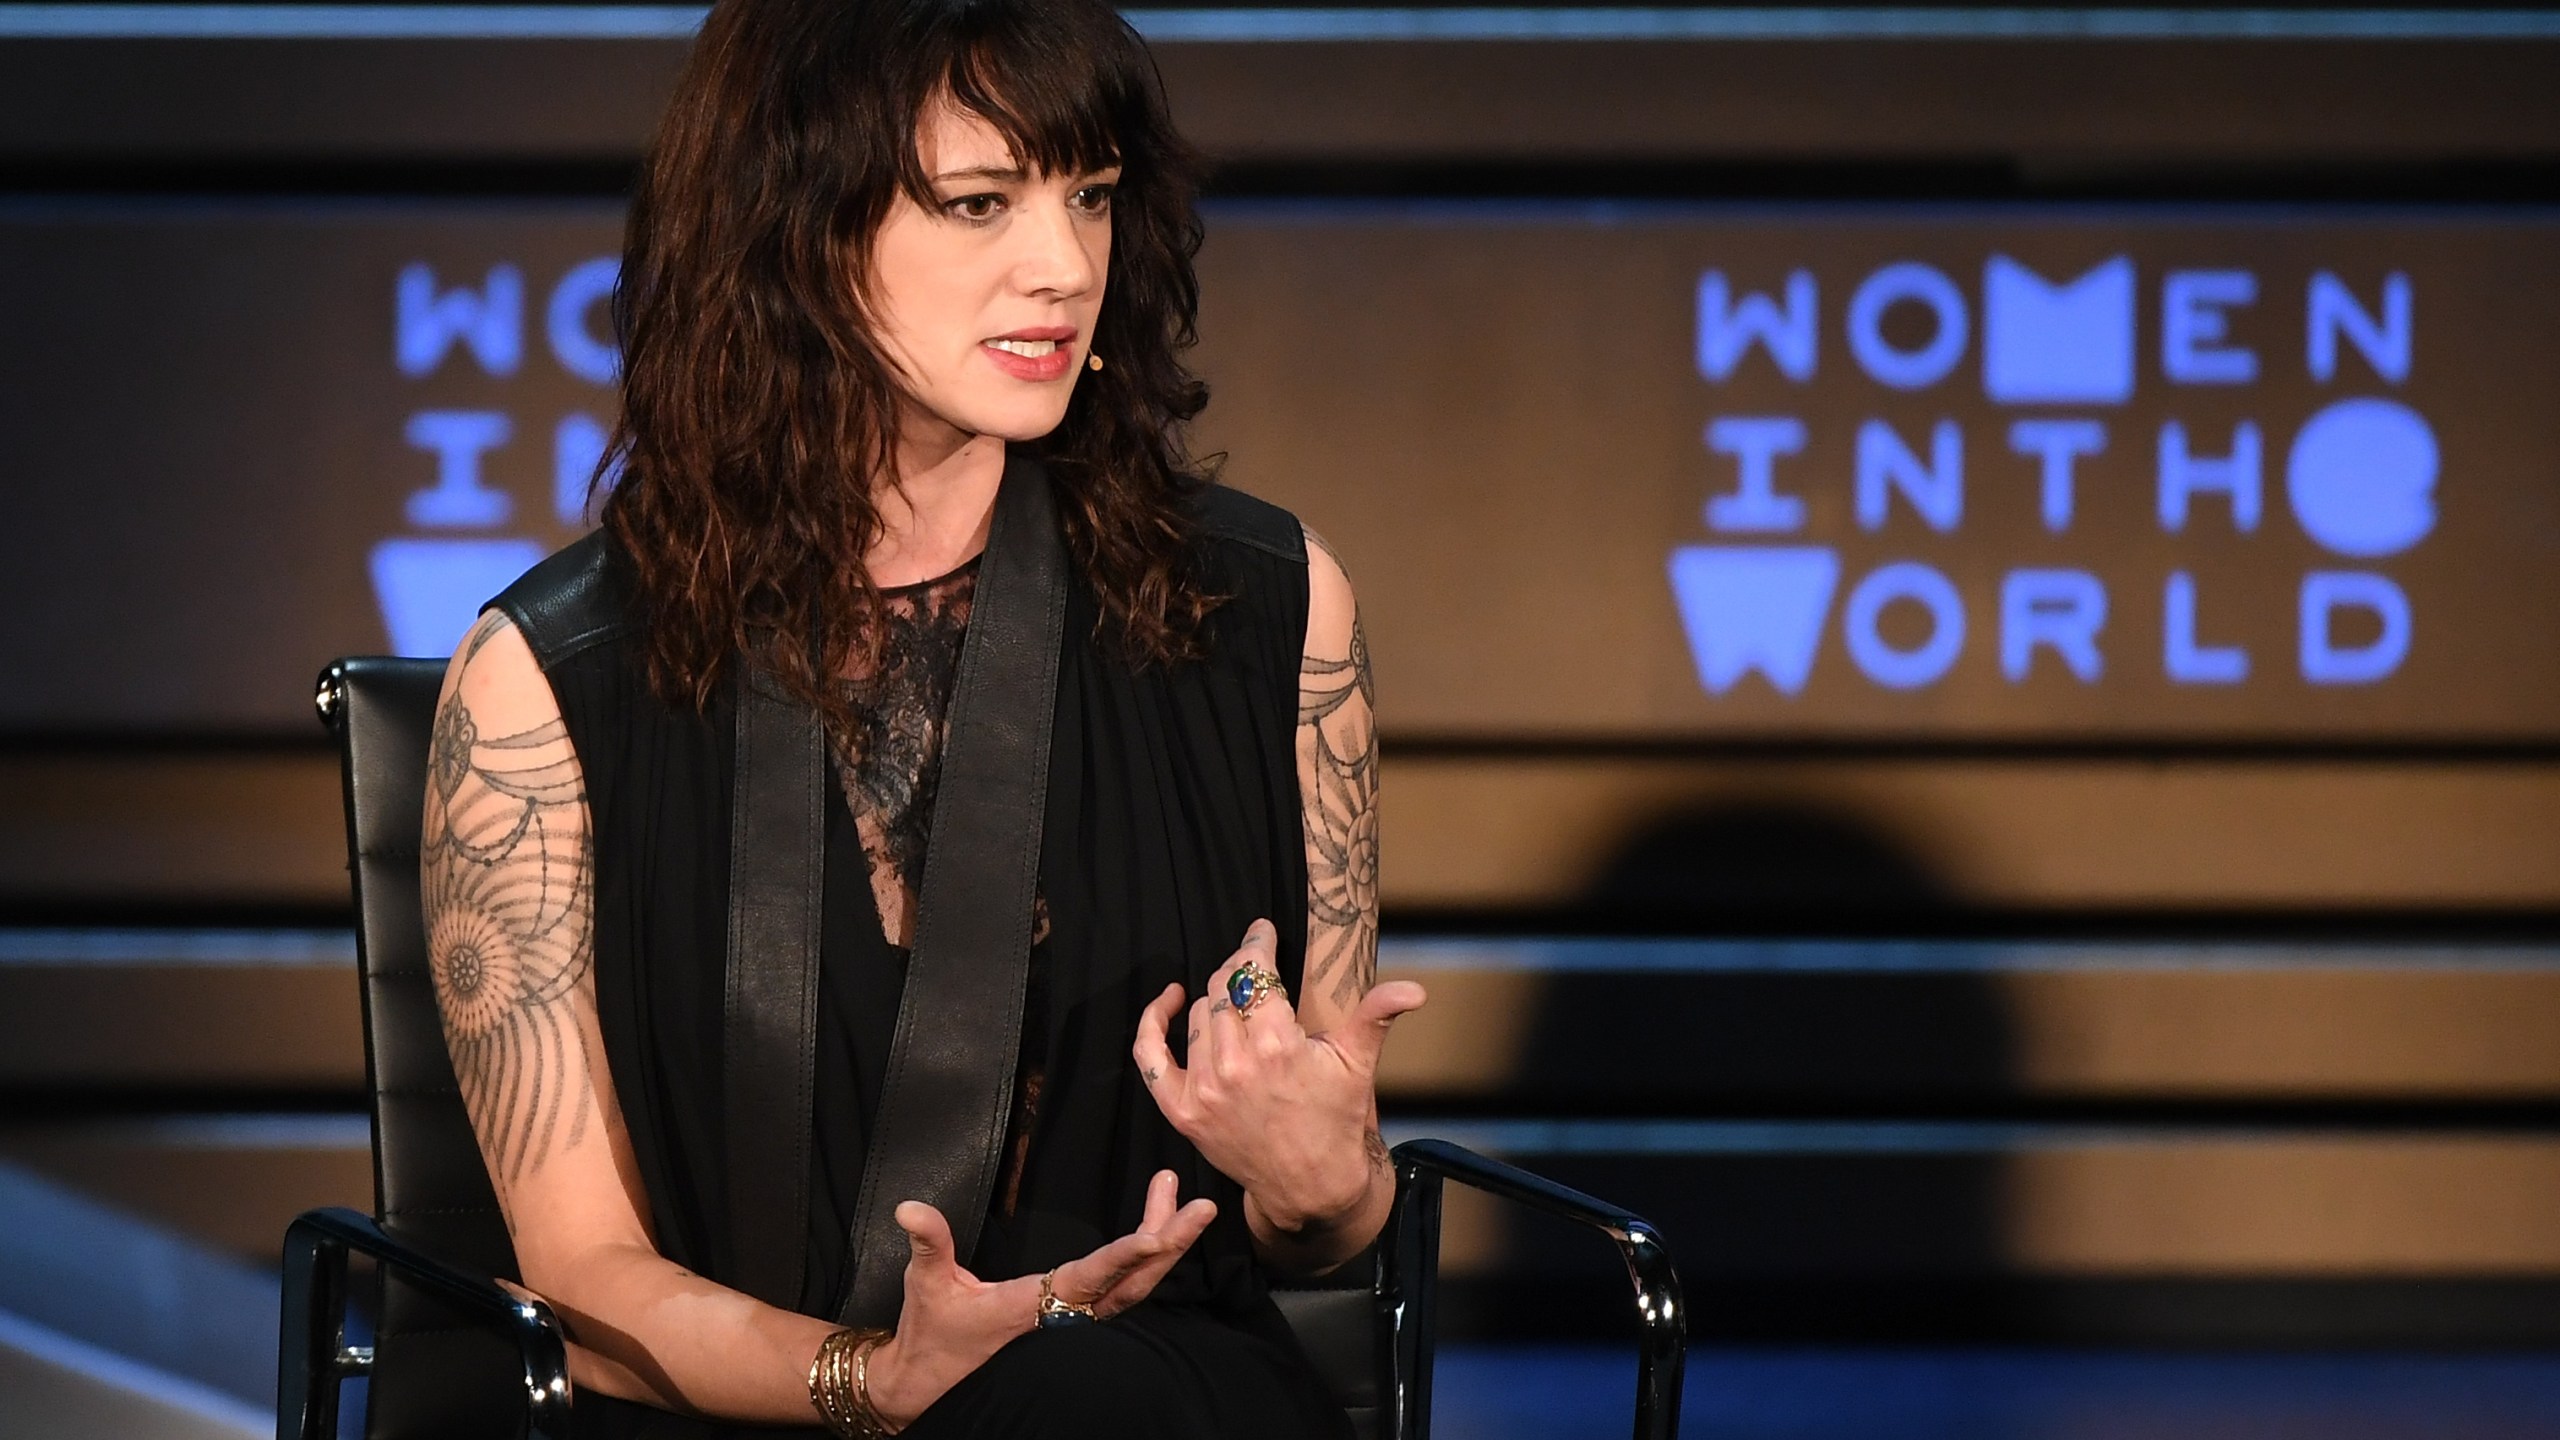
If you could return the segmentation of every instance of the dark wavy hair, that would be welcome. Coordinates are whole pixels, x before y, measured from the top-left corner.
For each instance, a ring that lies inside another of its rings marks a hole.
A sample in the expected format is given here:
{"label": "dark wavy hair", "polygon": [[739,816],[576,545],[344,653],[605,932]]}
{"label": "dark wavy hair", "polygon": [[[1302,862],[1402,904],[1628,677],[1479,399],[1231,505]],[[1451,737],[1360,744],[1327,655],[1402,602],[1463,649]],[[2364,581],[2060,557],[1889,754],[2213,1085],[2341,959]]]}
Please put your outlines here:
{"label": "dark wavy hair", "polygon": [[635,190],[613,310],[623,352],[622,411],[607,453],[620,470],[600,518],[632,563],[652,681],[668,700],[705,704],[727,666],[741,654],[838,725],[852,719],[830,676],[847,658],[879,659],[881,598],[860,560],[881,532],[872,490],[891,471],[903,392],[867,321],[868,247],[901,192],[927,208],[937,203],[916,148],[925,107],[945,98],[993,125],[1025,166],[1056,175],[1122,166],[1112,203],[1112,248],[1095,338],[1108,367],[1080,377],[1062,424],[1033,446],[1054,476],[1069,547],[1134,662],[1196,656],[1200,621],[1217,602],[1196,573],[1186,499],[1205,483],[1180,438],[1208,394],[1180,357],[1195,340],[1198,160],[1173,129],[1152,60],[1137,34],[1100,0],[720,0],[712,6]]}

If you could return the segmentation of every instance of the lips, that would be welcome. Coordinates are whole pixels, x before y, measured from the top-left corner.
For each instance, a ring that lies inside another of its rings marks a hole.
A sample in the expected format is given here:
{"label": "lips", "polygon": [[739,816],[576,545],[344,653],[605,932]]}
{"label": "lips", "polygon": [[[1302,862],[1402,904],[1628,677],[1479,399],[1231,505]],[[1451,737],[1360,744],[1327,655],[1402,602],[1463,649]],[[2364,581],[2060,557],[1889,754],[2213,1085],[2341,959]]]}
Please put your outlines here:
{"label": "lips", "polygon": [[1077,332],[1073,327],[1027,327],[982,341],[979,348],[998,368],[1018,379],[1035,382],[1053,381],[1070,374],[1076,357],[1073,345]]}

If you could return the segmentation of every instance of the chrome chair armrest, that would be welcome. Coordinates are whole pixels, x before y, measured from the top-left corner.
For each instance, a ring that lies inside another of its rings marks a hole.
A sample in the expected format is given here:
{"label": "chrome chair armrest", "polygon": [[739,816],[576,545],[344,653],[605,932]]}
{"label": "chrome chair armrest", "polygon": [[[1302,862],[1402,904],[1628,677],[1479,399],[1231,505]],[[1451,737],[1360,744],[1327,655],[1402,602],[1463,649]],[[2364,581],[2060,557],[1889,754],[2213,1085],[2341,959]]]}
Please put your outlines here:
{"label": "chrome chair armrest", "polygon": [[1399,1392],[1390,1403],[1395,1440],[1428,1440],[1435,1299],[1443,1182],[1452,1180],[1497,1197],[1599,1230],[1617,1244],[1633,1286],[1640,1337],[1633,1440],[1671,1440],[1676,1431],[1685,1363],[1685,1304],[1676,1270],[1657,1230],[1633,1212],[1443,1140],[1419,1139],[1397,1146],[1393,1152],[1398,1195],[1379,1258],[1381,1297],[1388,1316]]}
{"label": "chrome chair armrest", "polygon": [[565,1330],[547,1304],[510,1293],[489,1277],[451,1265],[386,1233],[374,1219],[350,1209],[332,1207],[307,1211],[289,1225],[284,1244],[278,1419],[278,1440],[335,1440],[339,1380],[369,1371],[372,1352],[344,1345],[348,1255],[362,1253],[418,1288],[501,1331],[514,1341],[523,1362],[527,1440],[566,1440],[572,1395]]}

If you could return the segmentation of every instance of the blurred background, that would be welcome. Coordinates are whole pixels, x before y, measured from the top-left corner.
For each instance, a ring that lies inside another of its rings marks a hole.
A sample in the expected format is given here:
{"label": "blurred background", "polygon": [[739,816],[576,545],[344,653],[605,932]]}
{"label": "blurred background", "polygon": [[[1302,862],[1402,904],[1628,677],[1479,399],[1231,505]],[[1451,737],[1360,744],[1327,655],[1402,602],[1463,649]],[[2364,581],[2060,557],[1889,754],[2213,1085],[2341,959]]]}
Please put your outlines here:
{"label": "blurred background", "polygon": [[[2560,9],[1564,7],[1136,9],[1187,132],[1213,156],[1199,361],[1217,393],[1196,438],[1231,483],[1296,509],[1347,557],[1375,653],[1384,748],[1384,966],[1433,990],[1387,1056],[1389,1138],[1444,1134],[1625,1203],[1665,1228],[1692,1297],[1688,1434],[1751,1439],[2560,1436],[2560,164]],[[0,5],[0,1433],[240,1436],[271,1427],[278,1240],[301,1208],[372,1201],[337,762],[310,710],[314,675],[335,654],[443,652],[485,595],[574,533],[612,402],[609,294],[624,193],[700,11],[623,5]],[[1609,1249],[1453,1198],[1439,1425],[1452,1438],[1624,1434],[1630,1317]]]}

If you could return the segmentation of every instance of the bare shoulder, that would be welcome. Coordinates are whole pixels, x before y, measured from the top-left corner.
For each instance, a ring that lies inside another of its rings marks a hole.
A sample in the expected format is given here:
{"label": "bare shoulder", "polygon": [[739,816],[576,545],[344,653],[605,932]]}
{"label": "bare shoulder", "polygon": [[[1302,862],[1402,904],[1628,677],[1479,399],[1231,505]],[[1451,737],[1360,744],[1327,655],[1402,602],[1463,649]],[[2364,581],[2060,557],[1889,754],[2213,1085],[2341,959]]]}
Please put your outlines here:
{"label": "bare shoulder", "polygon": [[1306,655],[1329,659],[1351,659],[1357,627],[1357,604],[1347,565],[1339,551],[1311,527],[1302,525],[1307,555],[1309,599]]}
{"label": "bare shoulder", "polygon": [[549,683],[523,634],[503,611],[486,611],[465,636],[448,664],[443,685],[443,701],[448,708],[457,701],[484,731],[493,725],[510,730],[532,729],[561,721],[560,709]]}

